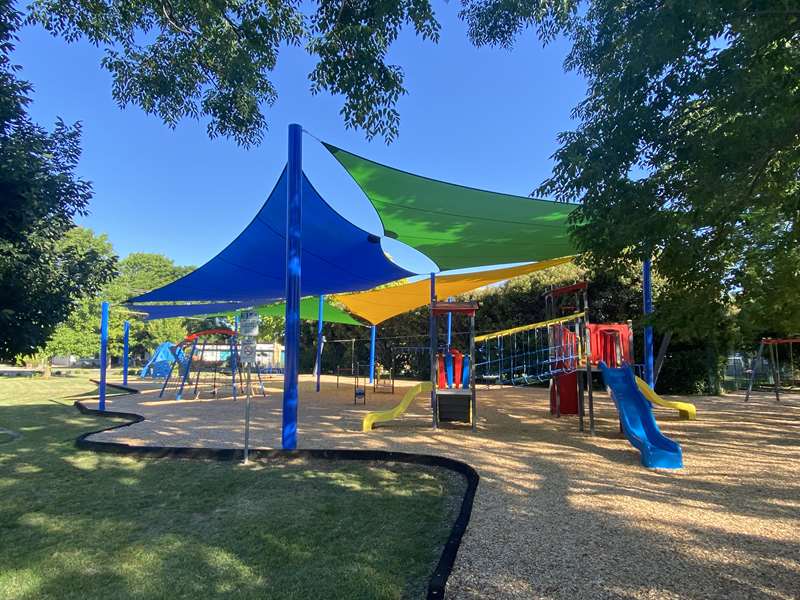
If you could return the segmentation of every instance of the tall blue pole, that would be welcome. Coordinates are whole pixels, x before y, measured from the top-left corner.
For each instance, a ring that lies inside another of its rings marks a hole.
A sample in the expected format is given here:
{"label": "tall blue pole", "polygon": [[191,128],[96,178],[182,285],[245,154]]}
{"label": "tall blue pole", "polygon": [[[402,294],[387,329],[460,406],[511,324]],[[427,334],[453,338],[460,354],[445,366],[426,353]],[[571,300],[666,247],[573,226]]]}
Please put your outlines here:
{"label": "tall blue pole", "polygon": [[322,351],[323,332],[324,304],[324,295],[320,295],[319,298],[318,312],[317,341],[317,352],[316,363],[317,367],[316,380],[316,391],[320,393],[320,387]]}
{"label": "tall blue pole", "polygon": [[123,385],[127,385],[128,379],[129,353],[129,346],[130,324],[128,320],[124,321],[123,336]]}
{"label": "tall blue pole", "polygon": [[106,397],[106,380],[107,360],[108,340],[109,318],[109,302],[103,301],[101,305],[100,351],[100,373],[99,396],[99,403],[98,407],[100,411],[105,411]]}
{"label": "tall blue pole", "polygon": [[451,343],[452,333],[452,313],[448,311],[447,316],[447,338],[446,349],[449,351]]}
{"label": "tall blue pole", "polygon": [[287,174],[288,184],[287,195],[285,291],[286,300],[285,317],[285,364],[282,433],[282,447],[287,450],[295,449],[297,445],[298,375],[299,367],[300,305],[301,269],[302,205],[302,126],[292,123],[289,128]]}
{"label": "tall blue pole", "polygon": [[[646,325],[644,332],[644,342],[645,378],[650,388],[654,387],[654,366],[653,329],[651,325]],[[643,311],[645,316],[649,315],[653,312],[652,295],[651,268],[651,259],[646,259],[643,265]]]}
{"label": "tall blue pole", "polygon": [[375,365],[375,357],[376,335],[376,326],[372,325],[371,329],[370,346],[370,362],[369,379],[369,383],[373,383],[374,379]]}

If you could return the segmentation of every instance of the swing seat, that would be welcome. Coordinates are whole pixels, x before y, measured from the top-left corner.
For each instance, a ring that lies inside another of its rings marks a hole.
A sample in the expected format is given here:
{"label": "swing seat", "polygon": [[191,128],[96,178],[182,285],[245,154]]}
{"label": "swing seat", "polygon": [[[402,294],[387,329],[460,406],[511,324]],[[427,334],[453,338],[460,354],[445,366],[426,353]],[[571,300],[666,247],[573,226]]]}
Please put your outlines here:
{"label": "swing seat", "polygon": [[354,393],[354,405],[360,398],[363,404],[366,404],[366,388],[355,388]]}

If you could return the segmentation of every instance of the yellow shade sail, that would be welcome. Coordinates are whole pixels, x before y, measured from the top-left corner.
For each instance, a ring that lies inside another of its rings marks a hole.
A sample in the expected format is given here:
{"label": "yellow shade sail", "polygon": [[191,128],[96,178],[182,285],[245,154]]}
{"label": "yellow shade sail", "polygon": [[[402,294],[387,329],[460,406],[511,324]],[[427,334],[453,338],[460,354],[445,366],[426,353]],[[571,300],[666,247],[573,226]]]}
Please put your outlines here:
{"label": "yellow shade sail", "polygon": [[[430,281],[426,279],[420,281],[356,293],[335,295],[334,299],[345,306],[347,310],[373,324],[377,324],[390,318],[430,303]],[[571,262],[573,257],[563,257],[519,266],[460,274],[436,276],[436,298],[443,299],[459,295],[489,285],[531,273]]]}

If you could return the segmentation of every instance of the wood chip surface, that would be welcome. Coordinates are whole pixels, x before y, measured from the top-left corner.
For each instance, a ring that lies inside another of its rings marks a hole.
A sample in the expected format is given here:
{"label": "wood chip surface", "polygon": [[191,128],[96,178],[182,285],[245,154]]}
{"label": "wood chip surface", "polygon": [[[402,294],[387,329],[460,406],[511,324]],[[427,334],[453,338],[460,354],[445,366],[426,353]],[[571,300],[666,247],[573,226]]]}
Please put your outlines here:
{"label": "wood chip surface", "polygon": [[[638,453],[620,433],[616,413],[606,393],[596,392],[597,421],[595,437],[578,432],[576,416],[549,417],[547,391],[540,388],[478,388],[478,432],[457,426],[432,431],[428,396],[419,396],[404,416],[370,433],[361,433],[361,420],[367,411],[386,409],[398,403],[410,382],[399,382],[394,395],[368,393],[366,406],[353,404],[353,382],[324,376],[322,392],[316,393],[310,376],[301,377],[298,444],[303,448],[370,448],[443,455],[467,462],[479,471],[481,479],[471,519],[448,585],[448,598],[565,598],[661,598],[800,599],[800,394],[784,395],[779,405],[771,393],[758,393],[746,404],[742,395],[685,398],[697,405],[697,421],[680,421],[677,411],[656,407],[655,414],[662,431],[682,445],[685,468],[678,471],[653,471],[641,467]],[[146,416],[143,423],[97,435],[96,439],[171,446],[242,447],[244,403],[202,392],[199,399],[158,399],[157,385],[130,381],[144,393],[109,398],[108,409],[133,412]],[[253,447],[280,447],[282,380],[274,378],[266,382],[268,397],[253,397],[251,438]]]}

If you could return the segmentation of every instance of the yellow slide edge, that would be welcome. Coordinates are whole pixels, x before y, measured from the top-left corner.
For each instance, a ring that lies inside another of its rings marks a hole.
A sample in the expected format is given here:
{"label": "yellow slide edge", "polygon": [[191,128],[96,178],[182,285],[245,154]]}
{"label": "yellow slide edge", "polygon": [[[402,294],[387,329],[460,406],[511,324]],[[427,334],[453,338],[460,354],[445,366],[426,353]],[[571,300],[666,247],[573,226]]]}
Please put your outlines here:
{"label": "yellow slide edge", "polygon": [[680,418],[690,420],[696,420],[696,409],[695,405],[687,402],[673,401],[666,400],[662,398],[652,390],[646,382],[637,376],[636,381],[638,387],[647,400],[654,404],[664,407],[675,409],[679,411]]}
{"label": "yellow slide edge", "polygon": [[385,411],[371,412],[364,417],[362,424],[362,431],[367,432],[371,431],[374,425],[379,422],[389,421],[398,417],[404,413],[414,398],[422,393],[431,391],[433,385],[429,382],[423,382],[415,386],[408,390],[399,404],[391,409]]}

